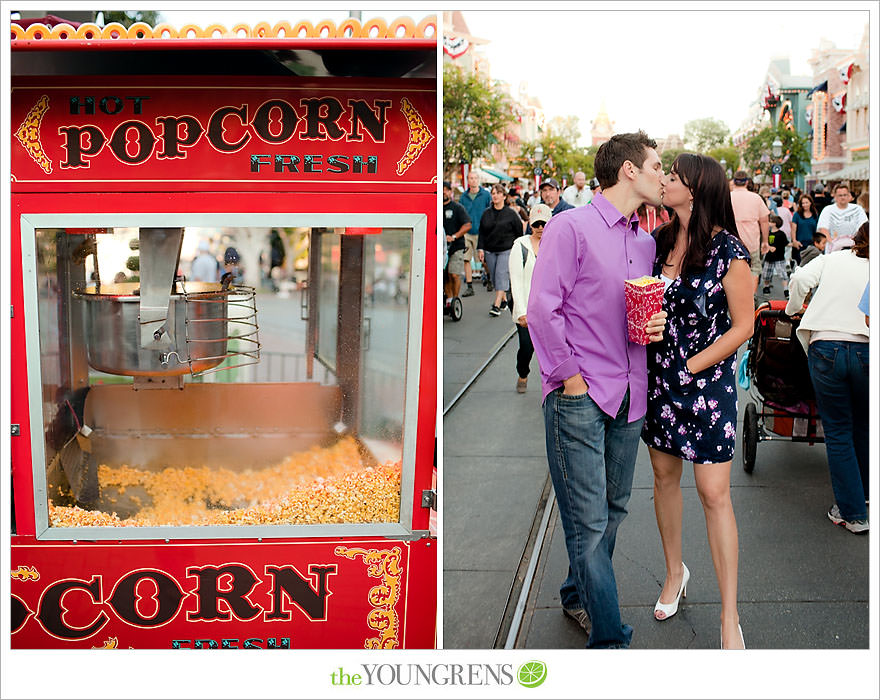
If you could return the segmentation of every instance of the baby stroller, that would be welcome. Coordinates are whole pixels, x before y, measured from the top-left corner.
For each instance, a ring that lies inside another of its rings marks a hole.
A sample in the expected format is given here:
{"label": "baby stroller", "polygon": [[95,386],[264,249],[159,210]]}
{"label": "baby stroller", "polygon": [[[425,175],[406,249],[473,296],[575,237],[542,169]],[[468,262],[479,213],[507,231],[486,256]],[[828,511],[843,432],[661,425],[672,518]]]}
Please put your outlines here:
{"label": "baby stroller", "polygon": [[443,300],[442,311],[444,315],[449,315],[452,321],[457,322],[462,318],[463,308],[461,297],[451,296],[452,292],[451,279],[448,270],[449,256],[448,249],[444,256],[443,281]]}
{"label": "baby stroller", "polygon": [[760,304],[756,310],[754,333],[749,342],[745,363],[749,384],[749,396],[754,400],[747,403],[743,420],[743,468],[748,474],[754,470],[758,443],[766,440],[781,439],[812,444],[825,441],[817,408],[806,355],[795,333],[801,318],[787,316],[784,311],[786,304],[785,300],[773,300]]}

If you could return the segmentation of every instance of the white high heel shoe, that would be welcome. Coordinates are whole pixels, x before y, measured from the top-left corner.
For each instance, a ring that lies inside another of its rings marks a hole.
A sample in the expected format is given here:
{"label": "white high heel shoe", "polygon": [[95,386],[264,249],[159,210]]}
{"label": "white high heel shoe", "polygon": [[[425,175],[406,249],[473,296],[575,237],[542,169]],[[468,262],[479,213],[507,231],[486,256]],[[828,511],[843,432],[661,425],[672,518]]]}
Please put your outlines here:
{"label": "white high heel shoe", "polygon": [[[690,576],[688,568],[682,562],[683,570],[683,575],[681,585],[675,600],[671,603],[667,604],[661,603],[659,596],[654,608],[654,617],[659,621],[667,620],[676,614],[682,597],[686,597],[687,586]],[[663,617],[658,617],[658,613],[662,613]]]}
{"label": "white high heel shoe", "polygon": [[[743,651],[746,647],[745,646],[743,634],[742,630],[740,625],[738,623],[738,629],[741,640]],[[722,629],[721,638],[721,649],[723,650],[725,649],[723,645],[723,631]]]}

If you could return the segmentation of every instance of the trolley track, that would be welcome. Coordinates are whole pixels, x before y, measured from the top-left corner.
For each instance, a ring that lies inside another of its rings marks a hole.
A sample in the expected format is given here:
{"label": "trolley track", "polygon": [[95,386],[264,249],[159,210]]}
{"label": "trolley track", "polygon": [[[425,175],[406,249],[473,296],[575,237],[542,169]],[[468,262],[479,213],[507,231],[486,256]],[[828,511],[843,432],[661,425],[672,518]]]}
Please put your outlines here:
{"label": "trolley track", "polygon": [[[493,648],[500,649],[514,649],[525,641],[520,637],[527,618],[526,611],[527,603],[531,595],[537,571],[538,563],[545,546],[550,520],[555,511],[555,499],[549,472],[544,481],[520,559],[508,590],[504,610],[495,637]],[[443,416],[446,417],[492,364],[507,344],[516,334],[517,329],[513,328],[502,337],[491,350],[486,359],[468,379],[461,388],[443,409]]]}

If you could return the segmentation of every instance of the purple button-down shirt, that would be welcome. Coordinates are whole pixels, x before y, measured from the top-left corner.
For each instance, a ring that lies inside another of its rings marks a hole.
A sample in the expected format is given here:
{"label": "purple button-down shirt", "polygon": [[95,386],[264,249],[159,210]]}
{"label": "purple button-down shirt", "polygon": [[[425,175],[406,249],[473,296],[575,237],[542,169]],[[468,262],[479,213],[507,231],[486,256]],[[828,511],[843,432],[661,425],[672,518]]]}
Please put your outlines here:
{"label": "purple button-down shirt", "polygon": [[528,327],[541,369],[543,398],[562,385],[565,379],[580,373],[588,385],[588,394],[607,415],[616,416],[628,387],[630,391],[628,421],[635,421],[646,413],[647,391],[646,347],[628,341],[623,281],[652,274],[655,254],[655,240],[639,228],[635,212],[628,221],[601,193],[594,197],[591,204],[563,212],[553,217],[546,225],[533,275],[527,311]]}

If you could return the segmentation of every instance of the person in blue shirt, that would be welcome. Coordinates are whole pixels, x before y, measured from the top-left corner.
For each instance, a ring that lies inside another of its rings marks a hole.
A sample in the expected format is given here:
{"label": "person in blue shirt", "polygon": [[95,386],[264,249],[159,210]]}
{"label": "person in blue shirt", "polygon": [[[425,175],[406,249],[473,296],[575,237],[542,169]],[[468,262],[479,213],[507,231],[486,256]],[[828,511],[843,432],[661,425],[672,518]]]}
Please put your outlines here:
{"label": "person in blue shirt", "polygon": [[793,249],[792,257],[797,264],[801,264],[801,249],[810,245],[817,228],[818,216],[813,199],[807,194],[802,194],[798,200],[798,206],[792,217],[791,244]]}
{"label": "person in blue shirt", "polygon": [[861,299],[858,306],[859,310],[865,315],[865,322],[868,327],[869,325],[870,298],[870,282],[868,282],[865,288]]}
{"label": "person in blue shirt", "polygon": [[[465,260],[464,267],[466,288],[460,296],[464,297],[473,296],[472,277],[472,266],[471,262],[476,256],[478,238],[480,233],[479,226],[482,215],[491,204],[491,198],[488,190],[480,186],[478,173],[472,169],[467,175],[468,189],[459,197],[459,202],[465,209],[470,219],[472,226],[469,232],[465,234],[466,247],[464,256]],[[488,287],[488,291],[492,291],[492,287]]]}
{"label": "person in blue shirt", "polygon": [[560,187],[558,181],[553,178],[549,178],[541,183],[540,188],[540,194],[543,201],[551,210],[553,216],[562,211],[575,208],[560,197]]}

